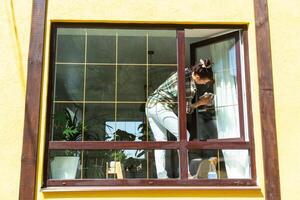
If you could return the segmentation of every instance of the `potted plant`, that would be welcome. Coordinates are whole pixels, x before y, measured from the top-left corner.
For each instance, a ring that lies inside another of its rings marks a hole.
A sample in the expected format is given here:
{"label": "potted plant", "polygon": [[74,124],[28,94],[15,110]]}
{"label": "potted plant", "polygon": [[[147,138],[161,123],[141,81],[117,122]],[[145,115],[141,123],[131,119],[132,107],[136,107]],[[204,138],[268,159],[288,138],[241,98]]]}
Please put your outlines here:
{"label": "potted plant", "polygon": [[[58,113],[54,119],[54,123],[56,127],[61,130],[61,138],[65,141],[82,141],[82,132],[86,131],[86,127],[84,127],[81,121],[77,118],[78,111],[78,107],[74,111],[69,108],[65,108],[63,113]],[[75,179],[78,167],[79,166],[80,152],[76,150],[74,151],[70,150],[66,150],[60,155],[56,154],[50,164],[51,166],[51,174],[53,179]]]}

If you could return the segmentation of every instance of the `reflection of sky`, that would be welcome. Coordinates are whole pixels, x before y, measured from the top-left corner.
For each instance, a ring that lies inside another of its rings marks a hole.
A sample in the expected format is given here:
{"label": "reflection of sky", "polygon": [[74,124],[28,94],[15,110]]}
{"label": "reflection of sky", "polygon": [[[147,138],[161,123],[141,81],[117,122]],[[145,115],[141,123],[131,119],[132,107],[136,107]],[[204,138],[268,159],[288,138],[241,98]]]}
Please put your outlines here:
{"label": "reflection of sky", "polygon": [[[142,141],[137,138],[143,135],[139,129],[139,127],[142,123],[142,121],[106,121],[106,123],[105,130],[109,137],[108,141],[109,140],[113,140],[114,136],[113,134],[119,129],[128,133],[132,134],[136,136],[135,141]],[[125,150],[124,152],[127,157],[131,157],[136,158],[135,155],[137,150]],[[144,158],[144,156],[142,156],[138,158]]]}
{"label": "reflection of sky", "polygon": [[114,133],[119,129],[128,133],[132,134],[136,136],[136,140],[134,141],[141,141],[137,139],[139,138],[137,137],[142,136],[141,130],[138,129],[138,127],[143,123],[140,121],[107,121],[106,124],[106,132],[110,137],[110,139],[113,139]]}

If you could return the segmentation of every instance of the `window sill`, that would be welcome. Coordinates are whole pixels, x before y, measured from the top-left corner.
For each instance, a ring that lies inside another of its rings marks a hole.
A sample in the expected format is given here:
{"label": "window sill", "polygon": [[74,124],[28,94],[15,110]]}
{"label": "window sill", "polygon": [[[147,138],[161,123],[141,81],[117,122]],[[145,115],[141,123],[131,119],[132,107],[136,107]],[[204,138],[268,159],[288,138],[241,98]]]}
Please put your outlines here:
{"label": "window sill", "polygon": [[261,192],[261,188],[258,186],[69,186],[67,187],[49,187],[41,188],[41,192],[45,193],[62,192],[87,192],[108,191],[133,191],[131,190],[138,191],[152,190],[167,191],[171,190],[182,191],[201,191],[218,190],[225,191],[223,190],[230,191],[254,191],[262,193]]}
{"label": "window sill", "polygon": [[67,198],[82,197],[97,198],[100,194],[102,198],[103,197],[124,197],[150,197],[154,198],[155,197],[159,198],[164,197],[212,197],[221,199],[225,197],[242,198],[255,198],[264,197],[260,186],[255,186],[75,186],[61,187],[53,186],[51,187],[46,187],[41,189],[41,192],[45,198]]}

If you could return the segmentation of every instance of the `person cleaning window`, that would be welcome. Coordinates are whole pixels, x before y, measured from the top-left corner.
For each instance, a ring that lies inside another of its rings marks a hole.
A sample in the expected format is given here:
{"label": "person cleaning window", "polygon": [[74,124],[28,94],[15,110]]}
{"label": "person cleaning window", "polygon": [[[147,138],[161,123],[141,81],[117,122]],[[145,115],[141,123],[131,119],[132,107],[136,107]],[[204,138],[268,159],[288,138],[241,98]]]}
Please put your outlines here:
{"label": "person cleaning window", "polygon": [[[176,106],[178,91],[178,76],[176,72],[163,83],[148,97],[145,109],[149,124],[153,133],[155,141],[167,141],[167,131],[174,135],[179,140],[178,127],[178,117],[173,110]],[[214,95],[210,93],[206,93],[202,96],[194,103],[191,102],[197,92],[196,84],[200,85],[214,82],[213,75],[212,66],[212,62],[208,59],[201,59],[199,63],[195,65],[190,68],[185,68],[185,81],[186,103],[186,112],[189,114],[193,113],[194,109],[200,106],[204,105],[211,104]],[[166,167],[165,150],[155,150],[155,161],[157,176],[157,178],[161,179],[168,178]],[[187,130],[187,139],[189,140],[190,133]]]}

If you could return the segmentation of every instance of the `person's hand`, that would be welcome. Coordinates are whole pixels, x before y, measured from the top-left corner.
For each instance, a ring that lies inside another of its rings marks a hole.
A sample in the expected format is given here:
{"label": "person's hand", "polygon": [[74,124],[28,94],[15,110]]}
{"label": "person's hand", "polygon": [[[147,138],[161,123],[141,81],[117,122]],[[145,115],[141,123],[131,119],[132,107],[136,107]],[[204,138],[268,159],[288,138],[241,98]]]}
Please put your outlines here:
{"label": "person's hand", "polygon": [[194,106],[195,108],[200,106],[207,105],[211,104],[213,100],[214,96],[213,94],[209,93],[205,93],[205,94],[201,96],[197,102],[196,102]]}

